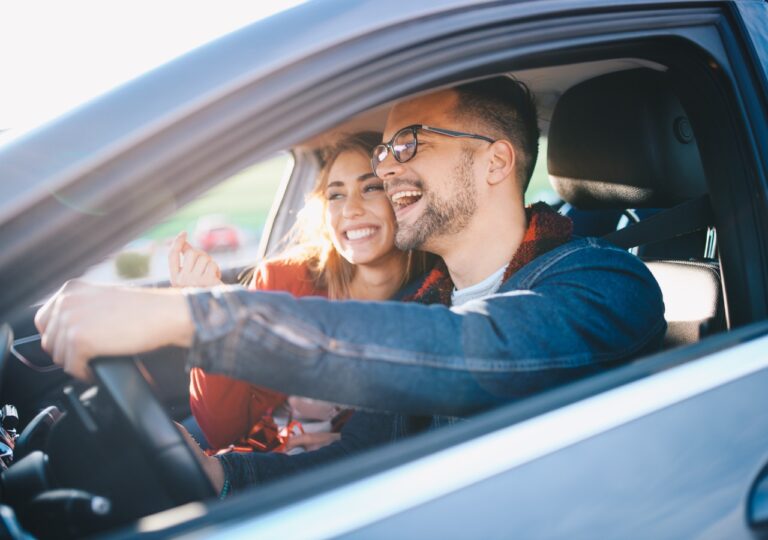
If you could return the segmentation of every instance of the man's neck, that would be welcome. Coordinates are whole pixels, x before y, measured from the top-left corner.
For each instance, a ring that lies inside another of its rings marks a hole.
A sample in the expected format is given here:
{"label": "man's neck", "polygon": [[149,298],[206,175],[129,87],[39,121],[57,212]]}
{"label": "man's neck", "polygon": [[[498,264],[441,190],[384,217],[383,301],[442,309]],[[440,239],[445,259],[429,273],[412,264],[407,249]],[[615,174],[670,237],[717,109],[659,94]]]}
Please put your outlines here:
{"label": "man's neck", "polygon": [[483,220],[478,220],[459,233],[436,239],[434,252],[442,256],[455,287],[460,290],[480,282],[498,270],[512,259],[520,245],[527,229],[527,222],[524,209],[521,204],[519,210],[507,210],[496,216],[486,215]]}

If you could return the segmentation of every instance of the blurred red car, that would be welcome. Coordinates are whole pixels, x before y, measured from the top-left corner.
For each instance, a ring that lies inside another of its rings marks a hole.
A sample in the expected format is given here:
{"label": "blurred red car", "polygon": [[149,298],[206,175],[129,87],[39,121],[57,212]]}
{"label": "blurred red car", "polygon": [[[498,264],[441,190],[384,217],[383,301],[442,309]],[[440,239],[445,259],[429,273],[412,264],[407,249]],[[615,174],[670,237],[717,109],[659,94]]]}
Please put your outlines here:
{"label": "blurred red car", "polygon": [[218,251],[233,251],[239,249],[241,243],[239,230],[233,225],[217,221],[213,222],[201,218],[196,228],[194,236],[196,244],[203,250],[207,252]]}

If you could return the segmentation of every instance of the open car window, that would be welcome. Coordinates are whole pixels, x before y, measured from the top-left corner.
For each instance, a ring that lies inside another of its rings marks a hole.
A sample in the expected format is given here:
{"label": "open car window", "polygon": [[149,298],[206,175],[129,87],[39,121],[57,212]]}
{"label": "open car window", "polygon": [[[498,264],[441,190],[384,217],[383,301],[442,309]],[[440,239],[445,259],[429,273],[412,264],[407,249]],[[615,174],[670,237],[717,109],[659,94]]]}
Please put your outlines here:
{"label": "open car window", "polygon": [[210,254],[221,269],[225,282],[237,277],[239,269],[254,265],[261,255],[260,245],[274,205],[278,204],[282,188],[293,170],[294,158],[289,152],[283,152],[253,165],[226,179],[179,209],[167,218],[128,243],[105,259],[89,268],[83,275],[84,279],[107,283],[156,283],[169,281],[168,254],[173,239],[181,232],[185,232],[191,245]]}
{"label": "open car window", "polygon": [[525,201],[527,205],[540,201],[556,206],[562,202],[549,180],[547,165],[547,136],[542,136],[539,140],[539,151],[537,160],[532,175],[530,182],[525,194]]}

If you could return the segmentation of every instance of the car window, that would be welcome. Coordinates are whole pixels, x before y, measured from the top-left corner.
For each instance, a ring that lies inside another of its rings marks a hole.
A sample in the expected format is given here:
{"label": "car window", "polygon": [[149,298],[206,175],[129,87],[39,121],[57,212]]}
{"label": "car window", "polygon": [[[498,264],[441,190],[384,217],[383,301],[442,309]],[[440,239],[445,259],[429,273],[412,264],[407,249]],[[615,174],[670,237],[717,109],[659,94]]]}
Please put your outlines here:
{"label": "car window", "polygon": [[547,137],[541,137],[539,141],[539,152],[532,176],[527,190],[525,194],[526,204],[531,204],[538,201],[542,201],[551,204],[556,204],[561,202],[560,198],[551,184],[549,180],[547,165]]}
{"label": "car window", "polygon": [[90,268],[83,276],[88,279],[110,283],[152,282],[169,280],[167,257],[170,244],[179,232],[186,230],[190,244],[211,254],[222,270],[245,267],[254,264],[259,254],[259,246],[263,230],[283,180],[293,170],[294,159],[289,153],[281,153],[245,169],[217,185],[177,211],[165,220],[145,232],[99,263]]}

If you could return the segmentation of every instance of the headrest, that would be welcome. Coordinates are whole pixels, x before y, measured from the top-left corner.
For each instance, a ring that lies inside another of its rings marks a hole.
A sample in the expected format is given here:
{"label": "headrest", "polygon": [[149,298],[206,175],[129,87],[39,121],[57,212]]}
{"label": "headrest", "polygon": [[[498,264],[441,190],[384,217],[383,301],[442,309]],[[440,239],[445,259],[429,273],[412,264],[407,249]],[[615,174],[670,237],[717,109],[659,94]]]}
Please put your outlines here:
{"label": "headrest", "polygon": [[643,68],[612,73],[583,82],[567,90],[559,100],[552,115],[548,137],[548,169],[551,182],[562,198],[574,206],[583,209],[630,208],[666,208],[706,193],[705,179],[698,149],[687,117],[679,101],[672,92],[665,73]]}

